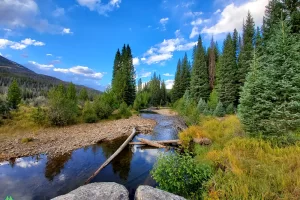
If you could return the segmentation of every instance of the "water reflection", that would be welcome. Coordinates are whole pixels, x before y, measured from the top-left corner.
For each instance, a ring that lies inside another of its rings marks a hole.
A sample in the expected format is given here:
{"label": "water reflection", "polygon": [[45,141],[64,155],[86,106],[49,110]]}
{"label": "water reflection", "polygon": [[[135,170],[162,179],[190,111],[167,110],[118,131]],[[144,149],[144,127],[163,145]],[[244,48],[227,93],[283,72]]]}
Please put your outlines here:
{"label": "water reflection", "polygon": [[[95,172],[100,165],[115,152],[118,147],[125,141],[126,137],[110,142],[105,142],[80,149],[74,151],[70,154],[66,154],[51,158],[44,155],[14,159],[0,163],[0,199],[5,199],[6,195],[11,195],[15,199],[50,199],[56,196],[67,193],[84,184],[88,177]],[[159,153],[164,152],[164,149],[157,149],[146,146],[128,146],[106,167],[91,181],[94,182],[102,182],[106,181],[115,182],[122,184],[129,190],[131,199],[132,199],[136,189],[139,185],[144,184],[153,186],[157,185],[149,173],[153,166]],[[177,139],[177,133],[172,126],[172,118],[154,114],[141,114],[145,118],[155,119],[158,123],[152,135],[139,134],[134,139],[135,142],[137,137],[146,138],[152,140]]]}
{"label": "water reflection", "polygon": [[56,157],[50,158],[48,158],[48,160],[46,164],[45,171],[45,176],[49,181],[53,181],[53,178],[57,175],[61,173],[61,171],[64,167],[67,162],[71,159],[72,155],[72,153],[67,153]]}

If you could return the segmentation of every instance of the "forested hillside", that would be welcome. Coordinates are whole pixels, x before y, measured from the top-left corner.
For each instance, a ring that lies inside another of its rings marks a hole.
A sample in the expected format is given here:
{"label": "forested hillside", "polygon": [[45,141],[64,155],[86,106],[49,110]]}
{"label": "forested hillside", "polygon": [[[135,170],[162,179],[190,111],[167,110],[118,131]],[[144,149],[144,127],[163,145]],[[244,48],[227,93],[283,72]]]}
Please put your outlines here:
{"label": "forested hillside", "polygon": [[[30,99],[35,98],[39,96],[45,96],[50,89],[57,85],[62,84],[67,85],[68,83],[56,78],[49,76],[35,73],[31,70],[0,55],[0,94],[4,94],[8,92],[8,87],[14,78],[16,79],[22,91],[22,97],[25,101],[25,99]],[[91,96],[101,93],[99,91],[89,88],[83,86],[75,85],[78,93],[82,88],[86,88]]]}

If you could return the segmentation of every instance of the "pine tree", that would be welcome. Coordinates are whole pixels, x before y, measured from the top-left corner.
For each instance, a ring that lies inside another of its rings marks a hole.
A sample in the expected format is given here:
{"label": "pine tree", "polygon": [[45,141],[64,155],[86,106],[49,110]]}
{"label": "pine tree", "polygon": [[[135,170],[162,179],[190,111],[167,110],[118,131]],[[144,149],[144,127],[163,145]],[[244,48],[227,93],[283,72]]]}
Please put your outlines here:
{"label": "pine tree", "polygon": [[161,84],[161,105],[166,105],[168,101],[167,96],[167,92],[166,87],[164,79]]}
{"label": "pine tree", "polygon": [[17,81],[14,79],[8,89],[7,99],[8,103],[11,108],[16,109],[18,108],[18,105],[21,101],[21,90],[18,85]]}
{"label": "pine tree", "polygon": [[293,35],[289,27],[288,28],[284,22],[282,22],[275,32],[266,43],[264,54],[258,58],[255,56],[251,67],[251,71],[249,74],[241,95],[240,105],[238,110],[239,116],[247,131],[253,133],[261,133],[266,135],[275,134],[287,134],[291,131],[294,131],[300,127],[300,76],[300,58],[299,54],[300,50],[300,39],[299,35]]}
{"label": "pine tree", "polygon": [[262,41],[261,32],[259,27],[257,27],[255,34],[255,43],[254,45],[257,56],[260,56],[263,52],[263,48],[262,50],[263,46],[261,45],[263,45]]}
{"label": "pine tree", "polygon": [[217,62],[216,56],[215,43],[213,39],[213,37],[212,37],[209,50],[208,49],[209,59],[209,80],[210,90],[214,90],[213,89],[215,85],[216,71],[216,60]]}
{"label": "pine tree", "polygon": [[133,64],[133,59],[130,46],[128,45],[126,46],[127,50],[128,58],[127,56],[128,73],[128,94],[127,100],[125,99],[126,104],[129,105],[133,105],[136,95],[136,83],[135,76],[136,78],[135,71]]}
{"label": "pine tree", "polygon": [[189,89],[190,83],[190,65],[188,61],[187,55],[186,52],[182,61],[182,70],[181,77],[180,92],[180,96],[183,96],[186,90]]}
{"label": "pine tree", "polygon": [[196,53],[195,52],[195,57],[193,61],[192,73],[191,78],[191,84],[190,89],[192,97],[197,103],[201,97],[205,102],[208,99],[210,91],[209,78],[208,67],[206,63],[205,55],[205,51],[202,45],[202,43],[201,36],[199,35]]}
{"label": "pine tree", "polygon": [[116,54],[115,56],[113,68],[112,83],[113,86],[114,84],[114,82],[117,71],[120,69],[121,65],[121,55],[119,49],[118,49]]}
{"label": "pine tree", "polygon": [[221,56],[218,68],[217,77],[218,86],[217,87],[219,98],[220,101],[227,107],[230,103],[234,103],[236,99],[237,92],[235,77],[236,71],[236,67],[235,54],[233,42],[230,34],[228,34],[224,42],[223,49],[223,55]]}
{"label": "pine tree", "polygon": [[138,92],[141,92],[142,90],[142,81],[141,77],[138,81]]}
{"label": "pine tree", "polygon": [[201,98],[200,99],[197,105],[197,109],[199,113],[204,113],[204,111],[208,109],[207,103]]}
{"label": "pine tree", "polygon": [[213,116],[221,117],[225,116],[225,110],[223,105],[222,102],[218,101],[220,102],[218,103],[216,108],[213,114],[215,115]]}
{"label": "pine tree", "polygon": [[239,46],[240,48],[239,43],[239,35],[237,30],[235,28],[233,34],[233,35],[232,37],[234,49],[235,55],[236,64],[238,60],[239,50]]}
{"label": "pine tree", "polygon": [[179,58],[177,65],[177,67],[175,77],[174,83],[172,91],[172,101],[174,102],[181,98],[183,96],[180,96],[181,80],[181,70],[182,72],[181,65],[181,61]]}
{"label": "pine tree", "polygon": [[82,88],[80,91],[79,96],[79,100],[83,101],[84,102],[88,100],[88,94],[86,88]]}
{"label": "pine tree", "polygon": [[217,90],[218,89],[214,88],[210,95],[209,99],[207,105],[208,103],[208,108],[211,110],[215,110],[216,107],[219,101]]}

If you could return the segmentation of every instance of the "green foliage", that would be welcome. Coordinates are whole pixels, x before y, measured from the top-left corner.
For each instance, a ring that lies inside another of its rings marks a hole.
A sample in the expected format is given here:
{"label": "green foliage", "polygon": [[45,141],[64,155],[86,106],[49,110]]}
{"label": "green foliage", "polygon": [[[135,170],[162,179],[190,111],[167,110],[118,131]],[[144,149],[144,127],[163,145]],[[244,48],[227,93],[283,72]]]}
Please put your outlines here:
{"label": "green foliage", "polygon": [[7,118],[9,115],[9,106],[7,102],[2,98],[0,98],[0,121],[3,119]]}
{"label": "green foliage", "polygon": [[199,112],[200,113],[204,113],[204,111],[208,110],[208,107],[206,102],[201,98],[200,99],[198,103],[197,108],[197,109]]}
{"label": "green foliage", "polygon": [[197,46],[194,57],[193,64],[191,80],[191,85],[190,87],[191,95],[194,101],[198,102],[201,98],[205,101],[207,101],[209,96],[210,90],[209,80],[208,67],[205,56],[205,50],[202,44],[201,36],[199,35],[198,43]]}
{"label": "green foliage", "polygon": [[75,123],[78,112],[76,92],[74,96],[74,85],[70,84],[67,91],[64,86],[62,84],[50,90],[48,95],[49,101],[49,119],[52,125],[54,125],[61,126]]}
{"label": "green foliage", "polygon": [[122,102],[119,108],[119,112],[118,113],[122,118],[126,118],[126,119],[130,117],[131,115],[132,117],[132,114],[130,110],[130,109],[125,102]]}
{"label": "green foliage", "polygon": [[149,92],[143,91],[142,92],[138,92],[136,98],[134,102],[133,108],[137,111],[139,111],[139,110],[147,107],[149,103],[150,99],[150,95]]}
{"label": "green foliage", "polygon": [[84,88],[80,90],[79,97],[78,97],[80,101],[84,102],[88,100],[88,94],[86,88]]}
{"label": "green foliage", "polygon": [[225,110],[223,105],[221,101],[219,101],[219,102],[213,114],[214,114],[214,116],[220,117],[224,117],[225,115]]}
{"label": "green foliage", "polygon": [[49,121],[48,117],[47,112],[46,110],[40,107],[37,107],[32,113],[31,117],[35,123],[39,125],[44,126],[48,125]]}
{"label": "green foliage", "polygon": [[112,113],[118,106],[118,101],[116,96],[112,90],[108,90],[110,91],[107,91],[97,97],[96,98],[93,105],[94,107],[95,112],[99,119],[105,119],[109,117]]}
{"label": "green foliage", "polygon": [[203,188],[203,186],[207,180],[208,181],[212,174],[212,168],[205,164],[197,164],[192,157],[188,154],[181,155],[176,153],[172,154],[166,155],[161,155],[158,159],[151,173],[152,176],[156,182],[158,182],[160,188],[169,192],[183,196],[187,198],[197,199],[201,199]]}
{"label": "green foliage", "polygon": [[229,104],[226,108],[226,114],[234,114],[235,113],[235,109],[233,103]]}
{"label": "green foliage", "polygon": [[34,139],[30,137],[31,138],[22,138],[21,143],[28,143],[33,141]]}
{"label": "green foliage", "polygon": [[300,40],[299,35],[295,35],[291,34],[290,29],[283,21],[277,29],[276,32],[266,44],[264,54],[258,58],[254,57],[253,63],[249,74],[241,95],[239,110],[239,116],[247,131],[255,134],[260,133],[264,135],[277,134],[287,134],[298,129],[300,125],[300,94],[300,58],[299,54],[300,50]]}
{"label": "green foliage", "polygon": [[9,87],[8,90],[7,98],[8,104],[9,104],[11,108],[15,109],[19,106],[18,105],[21,101],[21,89],[20,89],[16,80],[13,80],[13,81]]}
{"label": "green foliage", "polygon": [[91,103],[87,100],[84,105],[82,112],[82,114],[84,122],[89,123],[93,123],[97,122],[97,116],[93,107]]}
{"label": "green foliage", "polygon": [[209,99],[207,105],[208,103],[208,108],[211,110],[215,110],[215,108],[216,108],[219,101],[217,90],[214,88],[211,93],[209,97]]}

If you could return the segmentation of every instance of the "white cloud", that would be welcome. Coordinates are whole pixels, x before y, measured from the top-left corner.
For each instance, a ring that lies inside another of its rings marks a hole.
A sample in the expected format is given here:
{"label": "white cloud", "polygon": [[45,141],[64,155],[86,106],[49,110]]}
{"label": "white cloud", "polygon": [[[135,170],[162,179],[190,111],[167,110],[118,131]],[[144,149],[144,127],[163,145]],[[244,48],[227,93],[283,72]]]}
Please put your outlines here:
{"label": "white cloud", "polygon": [[198,27],[194,26],[190,35],[189,38],[193,38],[201,33]]}
{"label": "white cloud", "polygon": [[138,66],[140,63],[140,61],[138,57],[134,57],[136,58],[133,58],[133,64],[134,66]]}
{"label": "white cloud", "polygon": [[28,61],[28,62],[38,68],[42,69],[46,69],[46,70],[54,67],[54,65],[52,64],[46,65],[48,64],[40,64],[34,61]]}
{"label": "white cloud", "polygon": [[161,20],[160,18],[160,23],[162,26],[162,30],[165,31],[166,29],[166,25],[168,22],[169,18],[162,18]]}
{"label": "white cloud", "polygon": [[40,163],[41,162],[30,160],[29,161],[22,159],[24,158],[17,158],[16,163],[15,165],[22,168],[28,168],[39,165]]}
{"label": "white cloud", "polygon": [[73,31],[72,33],[70,28],[63,28],[62,33],[63,34],[73,34]]}
{"label": "white cloud", "polygon": [[174,80],[167,80],[165,81],[166,87],[166,89],[172,89],[174,84]]}
{"label": "white cloud", "polygon": [[173,52],[176,51],[184,51],[192,49],[196,43],[197,42],[187,42],[184,38],[180,37],[177,38],[165,40],[162,42],[149,49],[143,56],[145,56],[141,60],[149,65],[156,63],[160,63],[167,60],[171,59],[173,56]]}
{"label": "white cloud", "polygon": [[146,59],[147,58],[143,57],[142,56],[141,61],[145,61]]}
{"label": "white cloud", "polygon": [[201,33],[216,34],[231,32],[236,28],[238,31],[242,31],[243,21],[246,17],[248,10],[251,14],[254,19],[256,26],[260,26],[262,23],[266,4],[267,5],[269,1],[270,0],[258,0],[256,1],[249,1],[245,3],[240,5],[236,5],[233,3],[227,5],[221,13],[221,16],[218,22],[214,25],[210,27],[206,27],[202,29]]}
{"label": "white cloud", "polygon": [[140,77],[143,78],[150,77],[151,76],[151,72],[145,72],[143,73],[142,73]]}
{"label": "white cloud", "polygon": [[121,0],[109,0],[109,2],[105,4],[100,2],[102,1],[100,0],[78,0],[76,1],[80,4],[78,5],[84,6],[88,8],[92,11],[96,11],[100,14],[103,15],[107,15],[107,13],[112,11],[116,8],[119,8],[120,6]]}
{"label": "white cloud", "polygon": [[163,74],[163,75],[168,77],[173,76],[175,75],[168,73],[167,73]]}
{"label": "white cloud", "polygon": [[49,53],[47,54],[45,55],[47,56],[53,56],[53,55]]}
{"label": "white cloud", "polygon": [[221,10],[219,9],[214,12],[215,15],[221,12]]}
{"label": "white cloud", "polygon": [[11,49],[20,50],[25,49],[27,47],[31,45],[36,46],[44,46],[45,44],[45,43],[30,39],[31,38],[27,38],[25,39],[20,42],[16,42],[5,39],[0,39],[0,49],[3,49],[7,47],[8,45]]}
{"label": "white cloud", "polygon": [[182,37],[181,36],[181,34],[179,29],[175,31],[175,34],[176,38]]}
{"label": "white cloud", "polygon": [[75,66],[67,69],[59,68],[54,68],[54,71],[58,72],[67,73],[71,73],[77,75],[81,75],[85,77],[96,79],[102,79],[103,75],[103,73],[97,72],[95,72],[91,69],[85,66]]}
{"label": "white cloud", "polygon": [[203,20],[200,18],[197,19],[191,22],[191,25],[195,26],[200,25],[203,23]]}
{"label": "white cloud", "polygon": [[13,30],[6,28],[2,29],[7,32],[11,32]]}
{"label": "white cloud", "polygon": [[0,51],[0,56],[2,56],[2,53]]}
{"label": "white cloud", "polygon": [[54,17],[59,17],[64,15],[65,13],[65,12],[64,8],[57,8],[52,12],[54,13],[52,13]]}
{"label": "white cloud", "polygon": [[185,13],[184,12],[184,16],[189,17],[195,17],[199,16],[203,14],[203,12],[194,12],[190,11]]}

